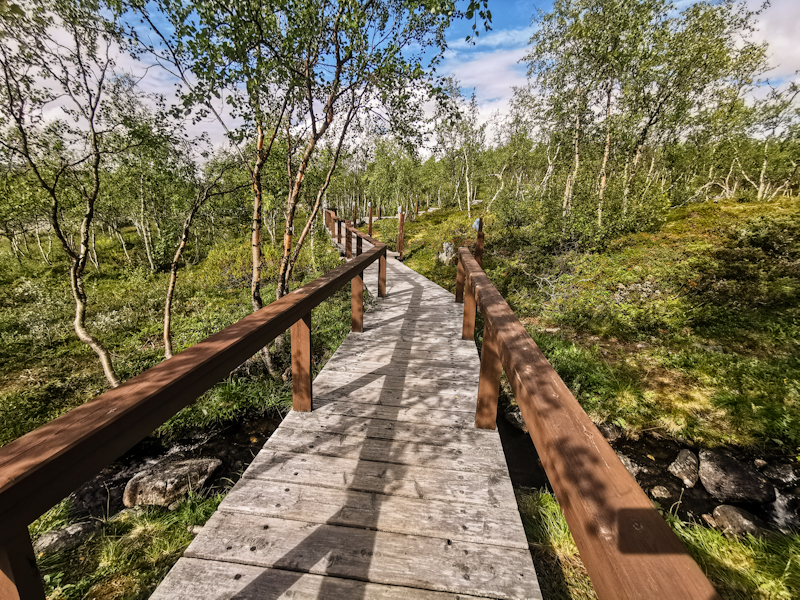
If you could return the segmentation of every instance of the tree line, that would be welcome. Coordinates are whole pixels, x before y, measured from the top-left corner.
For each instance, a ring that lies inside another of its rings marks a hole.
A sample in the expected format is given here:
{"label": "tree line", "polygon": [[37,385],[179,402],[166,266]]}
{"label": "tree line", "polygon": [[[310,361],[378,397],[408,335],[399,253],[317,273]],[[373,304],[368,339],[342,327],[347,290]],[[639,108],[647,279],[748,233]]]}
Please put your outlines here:
{"label": "tree line", "polygon": [[328,193],[341,205],[380,203],[393,212],[400,203],[413,213],[418,199],[426,206],[452,206],[469,213],[475,204],[492,213],[518,237],[549,249],[596,244],[620,233],[658,226],[670,208],[711,198],[768,201],[795,194],[798,188],[800,114],[797,100],[800,89],[794,81],[771,81],[763,75],[770,69],[767,44],[753,41],[758,18],[766,5],[755,11],[735,1],[697,2],[679,10],[675,4],[662,0],[556,0],[551,11],[534,15],[535,32],[523,61],[528,69],[528,84],[515,90],[508,113],[480,124],[476,99],[463,96],[457,81],[444,82],[443,100],[428,123],[432,143],[426,156],[398,135],[393,138],[376,137],[369,157],[350,156],[347,170]]}
{"label": "tree line", "polygon": [[[349,134],[372,119],[386,127],[415,118],[411,97],[429,87],[430,67],[445,49],[444,31],[452,20],[464,17],[487,24],[491,17],[484,0],[456,3],[450,0],[382,0],[239,2],[167,0],[55,0],[3,1],[0,7],[0,148],[3,195],[0,204],[2,232],[17,257],[34,256],[29,243],[35,237],[41,261],[66,260],[75,309],[74,333],[97,354],[110,387],[120,385],[110,353],[87,322],[86,269],[101,262],[96,243],[97,232],[118,240],[129,261],[141,259],[128,249],[121,228],[134,226],[149,269],[170,271],[165,303],[164,340],[166,357],[171,356],[170,311],[179,268],[189,247],[199,256],[201,244],[213,244],[217,230],[249,230],[252,249],[251,299],[253,311],[262,308],[263,231],[281,248],[276,298],[288,293],[294,267],[315,221]],[[145,92],[141,76],[125,71],[131,57],[176,86],[176,97]],[[216,149],[205,136],[189,139],[186,128],[201,119],[215,119],[227,134],[229,145]]]}

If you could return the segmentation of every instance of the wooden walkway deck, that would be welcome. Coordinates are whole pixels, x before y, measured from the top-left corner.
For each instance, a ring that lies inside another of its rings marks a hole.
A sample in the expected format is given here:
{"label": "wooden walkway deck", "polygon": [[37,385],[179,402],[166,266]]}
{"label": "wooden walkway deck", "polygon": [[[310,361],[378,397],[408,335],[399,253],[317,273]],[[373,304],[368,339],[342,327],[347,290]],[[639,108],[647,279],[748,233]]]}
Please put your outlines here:
{"label": "wooden walkway deck", "polygon": [[[364,333],[351,333],[313,382],[313,412],[289,414],[154,594],[154,600],[311,598],[351,600],[371,598],[440,600],[462,598],[541,599],[538,583],[516,504],[498,433],[474,428],[479,362],[474,342],[461,340],[461,307],[448,292],[390,257],[387,266],[387,297],[364,315]],[[377,262],[365,274],[365,285],[374,292],[377,279]]]}

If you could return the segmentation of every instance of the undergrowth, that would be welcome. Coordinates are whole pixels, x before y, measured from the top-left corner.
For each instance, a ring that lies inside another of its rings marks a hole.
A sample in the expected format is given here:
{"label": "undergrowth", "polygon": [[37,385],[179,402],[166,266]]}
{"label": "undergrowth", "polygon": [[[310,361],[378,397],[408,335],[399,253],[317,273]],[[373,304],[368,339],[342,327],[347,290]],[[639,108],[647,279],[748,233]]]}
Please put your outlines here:
{"label": "undergrowth", "polygon": [[[753,537],[729,538],[717,531],[695,523],[687,523],[668,513],[662,512],[667,522],[684,544],[723,598],[727,600],[790,600],[800,596],[800,535],[776,535],[760,538]],[[564,516],[554,496],[546,491],[516,490],[516,498],[544,597],[549,600],[592,599],[596,596]]]}

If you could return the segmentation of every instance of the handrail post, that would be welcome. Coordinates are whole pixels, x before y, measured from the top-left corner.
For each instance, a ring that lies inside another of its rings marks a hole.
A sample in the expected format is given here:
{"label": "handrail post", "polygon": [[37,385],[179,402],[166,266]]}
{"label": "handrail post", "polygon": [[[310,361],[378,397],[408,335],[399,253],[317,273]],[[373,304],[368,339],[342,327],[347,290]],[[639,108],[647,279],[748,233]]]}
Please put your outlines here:
{"label": "handrail post", "polygon": [[473,340],[474,338],[476,311],[476,301],[470,277],[465,279],[464,307],[462,329],[462,339],[467,340]]}
{"label": "handrail post", "polygon": [[349,223],[345,222],[345,248],[346,258],[352,258],[352,248],[351,233],[348,227]]}
{"label": "handrail post", "polygon": [[369,209],[368,234],[371,237],[373,234],[373,208],[370,202]]}
{"label": "handrail post", "polygon": [[311,348],[310,338],[311,326],[311,312],[292,325],[290,331],[291,336],[292,384],[292,407],[294,411],[305,412],[310,412],[312,408]]}
{"label": "handrail post", "polygon": [[342,235],[341,231],[342,227],[342,222],[340,219],[336,219],[337,233],[337,243],[341,244],[342,240]]}
{"label": "handrail post", "polygon": [[351,331],[359,333],[363,331],[363,273],[358,273],[351,281]]}
{"label": "handrail post", "polygon": [[356,256],[358,256],[362,254],[362,239],[360,236],[356,235]]}
{"label": "handrail post", "polygon": [[399,224],[398,235],[397,250],[399,254],[398,260],[403,261],[404,232],[404,214],[401,206],[399,214]]}
{"label": "handrail post", "polygon": [[484,324],[484,332],[481,350],[479,384],[475,424],[477,428],[486,429],[495,429],[496,423],[500,381],[502,366],[499,351],[499,341],[496,331],[487,324]]}
{"label": "handrail post", "polygon": [[40,575],[37,568],[34,552],[27,527],[23,527],[6,547],[0,547],[0,597],[4,600],[45,600],[45,594]]}
{"label": "handrail post", "polygon": [[477,238],[474,257],[479,266],[482,268],[482,260],[484,249],[484,241],[483,222],[483,218],[478,218],[479,222],[478,229]]}
{"label": "handrail post", "polygon": [[387,254],[385,248],[379,259],[379,267],[378,290],[378,297],[382,298],[386,296],[386,282],[387,260]]}
{"label": "handrail post", "polygon": [[463,262],[459,254],[456,285],[455,298],[455,303],[464,303],[464,292],[465,274],[465,270]]}
{"label": "handrail post", "polygon": [[357,222],[357,210],[358,206],[356,201],[356,203],[354,203],[353,212],[353,227],[357,227],[358,223]]}

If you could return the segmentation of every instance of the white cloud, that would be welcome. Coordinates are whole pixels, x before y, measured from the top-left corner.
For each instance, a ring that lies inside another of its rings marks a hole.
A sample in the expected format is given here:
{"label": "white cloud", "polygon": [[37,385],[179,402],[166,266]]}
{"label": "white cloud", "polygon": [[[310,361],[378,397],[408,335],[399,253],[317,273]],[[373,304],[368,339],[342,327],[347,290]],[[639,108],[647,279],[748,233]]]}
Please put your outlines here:
{"label": "white cloud", "polygon": [[448,41],[448,47],[457,50],[480,50],[486,48],[513,47],[515,48],[526,45],[534,32],[535,28],[530,26],[524,28],[495,31],[472,38],[474,42],[467,42],[462,38],[452,41]]}
{"label": "white cloud", "polygon": [[[769,59],[773,69],[766,74],[771,78],[793,79],[796,71],[800,70],[800,46],[797,33],[800,20],[800,3],[795,0],[772,0],[771,5],[759,16],[759,27],[754,37],[758,41],[768,42],[769,46]],[[751,9],[757,9],[761,2],[752,0],[748,3]]]}

